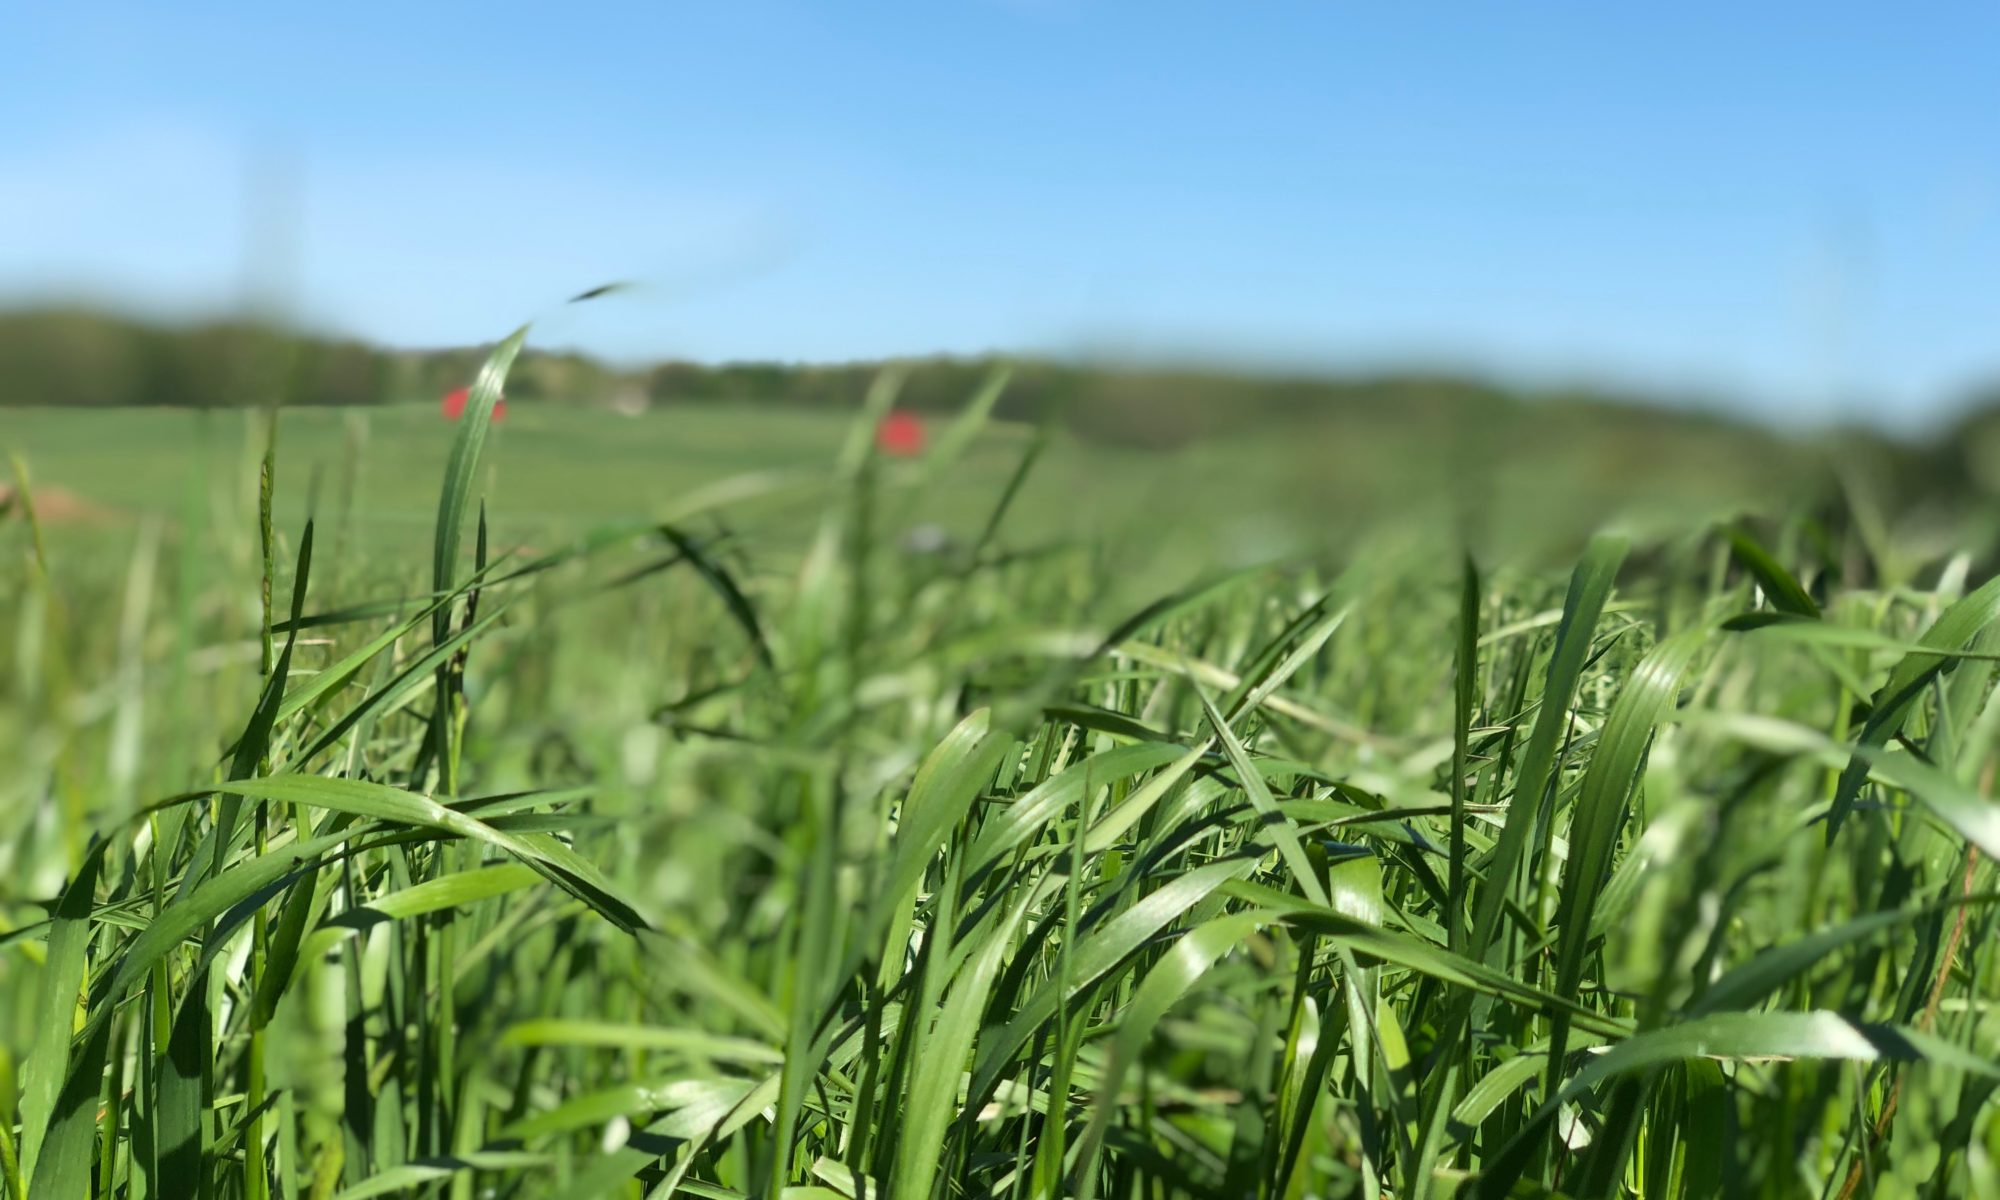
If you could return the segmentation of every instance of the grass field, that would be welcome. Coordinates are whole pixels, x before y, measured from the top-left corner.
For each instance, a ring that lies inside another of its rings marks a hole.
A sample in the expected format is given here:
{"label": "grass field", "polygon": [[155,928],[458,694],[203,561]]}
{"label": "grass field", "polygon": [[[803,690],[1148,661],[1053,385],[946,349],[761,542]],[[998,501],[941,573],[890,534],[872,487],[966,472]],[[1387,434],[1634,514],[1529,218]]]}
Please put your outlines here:
{"label": "grass field", "polygon": [[[1173,528],[1169,546],[1155,538],[1146,558],[1167,550],[1182,575],[1234,555],[1326,548],[1388,520],[1436,528],[1469,501],[1508,551],[1572,550],[1609,519],[1669,531],[1742,509],[1765,510],[1817,487],[1805,454],[1777,453],[1732,431],[1705,434],[1670,424],[1637,438],[1623,425],[1601,430],[1514,418],[1441,428],[1390,411],[1353,413],[1303,428],[1264,424],[1160,453],[1053,435],[1009,519],[1018,541],[1083,538],[1109,544],[1139,529]],[[688,402],[629,417],[592,407],[516,404],[498,427],[481,485],[512,539],[560,539],[601,523],[681,513],[709,487],[763,475],[763,499],[731,506],[731,519],[757,521],[763,542],[781,538],[792,551],[814,529],[828,468],[853,419],[853,413]],[[90,526],[129,533],[145,517],[184,521],[240,522],[251,507],[264,436],[259,415],[241,410],[0,408],[0,446],[25,458],[40,485],[56,487],[99,512],[72,538],[87,568],[107,539],[87,535]],[[430,404],[288,411],[278,446],[274,516],[288,537],[311,511],[325,523],[354,527],[378,552],[424,548],[436,515],[435,477],[455,430]],[[982,524],[1036,430],[990,421],[925,492],[919,517],[966,533]]]}
{"label": "grass field", "polygon": [[[1693,474],[1501,457],[1479,430],[1276,451],[1281,434],[1254,434],[1172,455],[1107,450],[986,424],[976,400],[917,463],[880,462],[858,417],[677,408],[639,418],[525,409],[487,438],[493,370],[459,427],[414,410],[283,413],[271,460],[261,415],[7,413],[4,429],[33,476],[101,511],[37,527],[19,503],[1,525],[0,634],[0,1045],[12,1108],[0,1149],[11,1197],[699,1197],[1951,1196],[2000,1194],[1994,887],[2000,590],[1951,544],[1895,540],[1903,522],[1701,455]],[[935,519],[957,536],[943,553],[906,552],[906,530]],[[1251,543],[1259,513],[1286,557]]]}
{"label": "grass field", "polygon": [[[704,508],[755,527],[759,559],[793,560],[811,536],[829,494],[826,473],[854,417],[846,413],[693,405],[632,418],[597,409],[516,405],[496,434],[480,484],[509,545],[547,546],[611,521],[678,518]],[[1353,477],[1315,483],[1312,465],[1288,457],[1283,472],[1268,471],[1270,438],[1255,436],[1189,448],[1163,473],[1159,454],[1054,440],[1036,464],[1037,487],[1019,494],[1012,524],[1026,541],[1087,540],[1109,546],[1108,532],[1171,525],[1177,533],[1163,563],[1157,545],[1129,555],[1135,588],[1166,586],[1175,575],[1233,553],[1272,554],[1302,544],[1313,532],[1296,520],[1287,492],[1308,491],[1353,498],[1382,492],[1384,481]],[[29,461],[34,479],[84,506],[49,550],[83,573],[122,564],[138,530],[150,520],[167,530],[247,525],[263,443],[261,416],[236,411],[0,409],[0,441]],[[436,517],[436,474],[455,430],[428,405],[347,411],[306,409],[288,414],[278,446],[274,519],[288,540],[311,512],[327,530],[368,545],[366,560],[397,574],[404,554],[425,552]],[[1030,428],[988,424],[947,472],[930,481],[912,523],[934,523],[961,537],[976,533],[1036,432]],[[250,568],[240,527],[232,541],[239,567]]]}

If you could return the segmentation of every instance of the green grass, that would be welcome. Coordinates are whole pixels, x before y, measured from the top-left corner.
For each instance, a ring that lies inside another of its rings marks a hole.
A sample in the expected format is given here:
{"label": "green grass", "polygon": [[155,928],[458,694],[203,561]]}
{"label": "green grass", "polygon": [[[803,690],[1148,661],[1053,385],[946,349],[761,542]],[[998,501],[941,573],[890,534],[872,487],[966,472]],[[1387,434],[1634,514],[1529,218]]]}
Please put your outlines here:
{"label": "green grass", "polygon": [[[1174,560],[1152,591],[1235,554],[1318,548],[1390,522],[1439,523],[1464,484],[1477,488],[1484,532],[1515,554],[1570,550],[1610,516],[1668,530],[1745,507],[1767,509],[1821,486],[1804,453],[1777,456],[1734,433],[1668,425],[1639,436],[1612,424],[1500,415],[1481,427],[1440,427],[1387,401],[1377,414],[1348,407],[1317,423],[1252,426],[1164,453],[1054,436],[1010,514],[1009,529],[1021,543],[1061,537],[1113,542],[1149,522],[1173,528]],[[705,489],[749,476],[823,478],[854,417],[847,412],[700,403],[661,406],[635,418],[585,406],[521,403],[497,427],[482,487],[509,541],[559,540],[600,524],[676,512]],[[122,561],[129,544],[104,550],[104,529],[129,542],[133,526],[151,516],[172,527],[196,504],[207,522],[241,520],[253,496],[264,439],[258,414],[240,410],[0,408],[0,447],[27,458],[37,478],[98,510],[53,544],[81,570]],[[314,513],[329,532],[353,529],[373,559],[393,563],[428,546],[436,511],[436,483],[455,430],[430,404],[288,411],[277,451],[276,522],[288,538]],[[969,534],[980,528],[1035,430],[992,421],[926,493],[921,517]],[[809,537],[825,497],[821,491],[778,488],[760,504],[731,506],[732,519],[756,518],[761,541]]]}
{"label": "green grass", "polygon": [[[1301,456],[1258,434],[1175,457],[1109,453],[984,425],[978,407],[920,463],[878,461],[859,419],[687,409],[624,418],[523,409],[491,438],[411,411],[283,413],[260,513],[261,417],[9,413],[10,441],[39,479],[89,495],[117,518],[41,528],[42,559],[20,505],[2,530],[17,570],[1,576],[0,1041],[13,1104],[0,1149],[12,1197],[707,1196],[1962,1196],[2000,1191],[1992,800],[2000,589],[1907,541],[1894,547],[1818,493],[1745,526],[1711,521],[1753,494],[1665,505],[1583,544],[1608,512],[1580,489],[1539,534],[1461,539],[1470,461],[1528,526],[1527,473],[1435,432]],[[1230,562],[1244,520],[1281,493],[1312,534],[1277,562]],[[905,553],[902,533],[935,518],[960,537],[943,555]],[[1312,486],[1329,464],[1370,461],[1368,477]]]}

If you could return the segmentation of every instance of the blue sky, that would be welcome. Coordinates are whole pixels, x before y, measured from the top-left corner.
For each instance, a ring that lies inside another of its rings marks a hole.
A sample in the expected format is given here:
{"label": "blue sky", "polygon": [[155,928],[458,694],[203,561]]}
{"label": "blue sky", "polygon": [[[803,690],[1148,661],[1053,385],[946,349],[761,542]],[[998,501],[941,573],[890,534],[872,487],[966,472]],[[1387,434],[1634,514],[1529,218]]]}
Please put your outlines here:
{"label": "blue sky", "polygon": [[1332,366],[1441,361],[1543,379],[1590,377],[1733,394],[1778,417],[1862,411],[1905,422],[1942,410],[1969,384],[2000,375],[2000,6],[1680,3],[1665,5],[1116,4],[1061,0],[806,5],[750,3],[278,5],[12,5],[0,26],[13,50],[0,92],[0,294],[84,293],[169,311],[224,307],[259,289],[313,322],[405,345],[485,341],[577,289],[617,277],[646,284],[629,298],[554,313],[542,339],[626,358],[841,358],[990,348],[1237,357]]}

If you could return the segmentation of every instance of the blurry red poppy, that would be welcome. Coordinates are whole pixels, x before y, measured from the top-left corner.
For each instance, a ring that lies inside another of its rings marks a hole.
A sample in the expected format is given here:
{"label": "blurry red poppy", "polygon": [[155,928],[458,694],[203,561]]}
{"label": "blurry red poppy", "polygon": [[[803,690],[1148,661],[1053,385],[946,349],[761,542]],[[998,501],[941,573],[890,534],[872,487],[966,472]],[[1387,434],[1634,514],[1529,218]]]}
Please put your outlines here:
{"label": "blurry red poppy", "polygon": [[[460,387],[445,394],[442,403],[442,412],[447,419],[456,421],[462,418],[470,398],[470,388]],[[506,407],[504,397],[496,399],[492,416],[497,421],[504,418]]]}
{"label": "blurry red poppy", "polygon": [[918,454],[925,448],[926,435],[922,420],[913,413],[897,409],[886,415],[879,424],[877,432],[877,446],[882,453],[893,456],[906,457]]}

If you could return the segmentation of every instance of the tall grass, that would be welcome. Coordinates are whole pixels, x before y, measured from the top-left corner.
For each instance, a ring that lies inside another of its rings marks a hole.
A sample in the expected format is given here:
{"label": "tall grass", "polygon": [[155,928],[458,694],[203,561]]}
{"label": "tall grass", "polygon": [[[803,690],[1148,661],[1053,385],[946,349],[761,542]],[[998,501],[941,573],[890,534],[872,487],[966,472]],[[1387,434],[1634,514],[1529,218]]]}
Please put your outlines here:
{"label": "tall grass", "polygon": [[1387,536],[1343,559],[1211,574],[1120,619],[1096,605],[1147,543],[1032,550],[1005,520],[1038,447],[964,546],[913,557],[899,537],[986,419],[999,379],[915,468],[877,460],[867,431],[896,388],[885,379],[826,482],[818,533],[802,558],[775,561],[703,503],[548,549],[512,552],[481,504],[488,420],[518,334],[488,364],[445,472],[429,571],[385,565],[354,537],[269,530],[270,488],[250,522],[213,529],[198,496],[175,532],[141,536],[121,588],[69,587],[35,555],[9,580],[0,1003],[13,1106],[0,1151],[12,1197],[651,1197],[1780,1195],[2000,1195],[1994,907],[1997,584],[1970,588],[1964,557],[1937,565],[1926,588],[1878,584],[1864,545],[1796,514],[1633,545],[1602,536],[1565,572]]}

